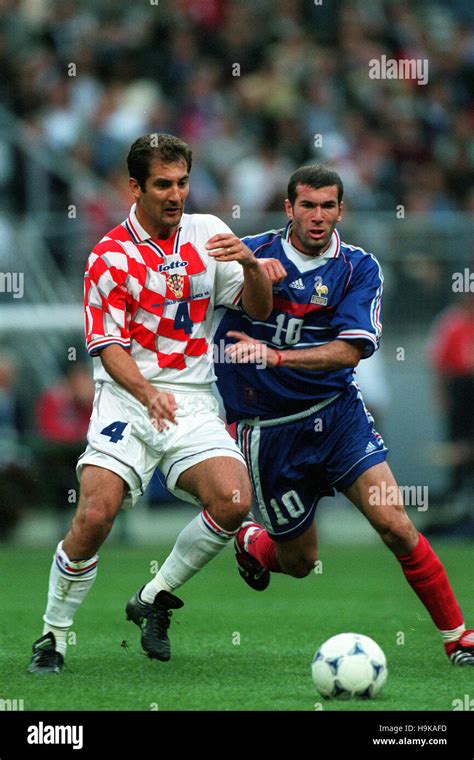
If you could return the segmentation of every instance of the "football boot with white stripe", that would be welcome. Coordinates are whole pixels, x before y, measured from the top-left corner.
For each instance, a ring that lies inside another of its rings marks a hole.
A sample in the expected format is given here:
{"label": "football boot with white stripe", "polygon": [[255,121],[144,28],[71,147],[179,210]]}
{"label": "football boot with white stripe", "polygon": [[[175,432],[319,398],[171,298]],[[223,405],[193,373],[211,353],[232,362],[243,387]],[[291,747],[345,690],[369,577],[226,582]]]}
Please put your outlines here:
{"label": "football boot with white stripe", "polygon": [[48,632],[34,643],[32,648],[33,652],[32,660],[27,669],[28,673],[39,674],[60,674],[64,662],[64,658],[62,654],[56,650],[56,642],[53,632]]}
{"label": "football boot with white stripe", "polygon": [[253,529],[262,530],[262,526],[255,522],[253,515],[250,513],[247,518],[242,524],[234,540],[236,555],[236,562],[239,573],[245,582],[253,589],[258,591],[262,591],[266,589],[270,582],[270,571],[259,563],[247,550],[248,542]]}
{"label": "football boot with white stripe", "polygon": [[460,666],[474,666],[474,629],[470,629],[465,631],[457,641],[445,644],[445,649],[447,654],[453,665]]}

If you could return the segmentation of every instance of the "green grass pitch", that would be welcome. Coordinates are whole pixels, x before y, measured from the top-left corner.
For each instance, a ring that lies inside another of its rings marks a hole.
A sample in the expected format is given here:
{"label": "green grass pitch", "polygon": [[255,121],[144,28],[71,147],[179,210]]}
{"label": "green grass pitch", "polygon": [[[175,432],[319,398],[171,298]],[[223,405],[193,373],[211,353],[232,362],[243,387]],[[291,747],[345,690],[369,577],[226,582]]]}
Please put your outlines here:
{"label": "green grass pitch", "polygon": [[[35,677],[26,673],[32,641],[40,635],[51,550],[7,547],[0,551],[2,570],[1,596],[0,699],[23,699],[25,710],[222,710],[320,710],[453,710],[453,702],[472,692],[472,669],[453,668],[445,657],[439,637],[424,609],[405,581],[397,564],[385,548],[326,546],[321,550],[322,572],[300,580],[274,574],[269,589],[261,594],[248,589],[236,572],[232,551],[228,549],[179,591],[186,605],[174,614],[171,627],[172,659],[167,664],[147,659],[140,649],[138,628],[125,620],[124,607],[129,596],[150,577],[151,562],[163,561],[170,546],[144,547],[111,545],[102,549],[98,580],[78,613],[73,629],[75,643],[70,646],[62,676]],[[347,630],[372,636],[385,650],[390,674],[383,694],[375,700],[342,702],[321,700],[311,683],[310,664],[315,650],[328,636]],[[449,544],[438,549],[462,605],[468,626],[474,624],[471,570],[472,547],[468,544]]]}

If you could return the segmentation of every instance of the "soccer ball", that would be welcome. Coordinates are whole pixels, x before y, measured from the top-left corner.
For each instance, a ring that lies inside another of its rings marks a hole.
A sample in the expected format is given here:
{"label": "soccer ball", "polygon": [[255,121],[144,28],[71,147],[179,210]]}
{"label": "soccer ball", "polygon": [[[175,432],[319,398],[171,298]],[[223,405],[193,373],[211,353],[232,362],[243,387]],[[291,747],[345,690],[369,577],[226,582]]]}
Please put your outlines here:
{"label": "soccer ball", "polygon": [[312,679],[319,693],[326,698],[348,699],[355,696],[359,697],[372,698],[380,693],[386,681],[388,674],[385,655],[379,645],[369,637],[361,634],[351,633],[343,633],[334,636],[324,642],[314,655],[312,663]]}

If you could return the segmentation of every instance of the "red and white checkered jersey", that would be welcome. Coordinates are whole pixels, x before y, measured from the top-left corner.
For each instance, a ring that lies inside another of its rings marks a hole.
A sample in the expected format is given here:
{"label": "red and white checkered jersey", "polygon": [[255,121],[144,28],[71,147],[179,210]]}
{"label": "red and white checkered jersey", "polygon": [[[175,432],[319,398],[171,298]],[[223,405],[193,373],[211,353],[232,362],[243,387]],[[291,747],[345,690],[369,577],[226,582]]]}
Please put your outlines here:
{"label": "red and white checkered jersey", "polygon": [[207,384],[214,380],[212,341],[212,326],[214,309],[219,306],[237,309],[243,289],[243,268],[236,262],[217,262],[206,253],[205,244],[213,235],[230,231],[227,225],[215,216],[204,214],[184,214],[180,226],[172,238],[160,241],[152,238],[137,221],[135,203],[127,219],[109,232],[94,248],[89,257],[85,275],[85,302],[86,346],[94,361],[94,380],[99,381],[112,381],[98,357],[101,348],[116,343],[130,352],[140,371],[147,379],[165,384]]}

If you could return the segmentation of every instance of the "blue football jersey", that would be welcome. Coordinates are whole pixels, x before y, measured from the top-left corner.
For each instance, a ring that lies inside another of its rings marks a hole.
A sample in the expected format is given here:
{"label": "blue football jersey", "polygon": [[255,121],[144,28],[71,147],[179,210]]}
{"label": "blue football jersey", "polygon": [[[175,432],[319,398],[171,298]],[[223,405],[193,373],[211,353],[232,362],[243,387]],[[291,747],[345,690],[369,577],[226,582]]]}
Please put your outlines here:
{"label": "blue football jersey", "polygon": [[[243,312],[226,310],[216,330],[217,357],[222,357],[222,342],[234,342],[225,335],[230,330],[242,331],[278,350],[310,348],[338,339],[363,341],[363,358],[369,357],[378,347],[381,334],[381,306],[383,287],[383,276],[376,258],[362,249],[342,242],[335,229],[328,250],[318,258],[301,254],[290,244],[290,222],[286,228],[243,238],[243,242],[260,258],[278,258],[287,272],[286,280],[273,286],[273,311],[266,321],[253,320]],[[353,380],[353,370],[315,371],[279,367],[265,369],[256,364],[231,364],[218,359],[215,365],[218,387],[226,409],[228,422],[255,417],[269,419],[299,412],[344,390]]]}

